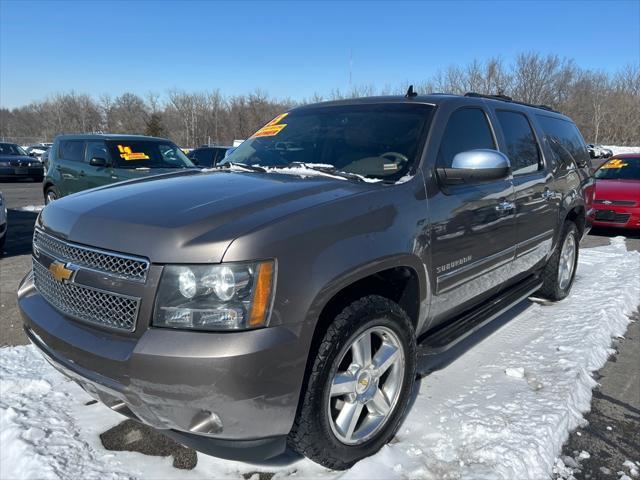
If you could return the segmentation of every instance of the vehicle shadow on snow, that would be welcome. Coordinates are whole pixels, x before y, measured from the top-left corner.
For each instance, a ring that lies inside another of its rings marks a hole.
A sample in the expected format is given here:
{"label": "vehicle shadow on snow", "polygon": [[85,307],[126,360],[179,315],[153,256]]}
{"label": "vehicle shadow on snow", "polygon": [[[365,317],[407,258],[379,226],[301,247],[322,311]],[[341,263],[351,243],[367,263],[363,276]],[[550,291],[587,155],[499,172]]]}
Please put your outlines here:
{"label": "vehicle shadow on snow", "polygon": [[636,239],[640,239],[640,230],[629,230],[613,228],[598,227],[594,227],[590,230],[589,235],[593,236],[602,237],[615,237],[622,236],[627,238]]}
{"label": "vehicle shadow on snow", "polygon": [[7,216],[8,228],[6,241],[3,256],[8,257],[30,254],[32,251],[32,241],[35,222],[38,214],[37,212],[8,209]]}
{"label": "vehicle shadow on snow", "polygon": [[426,376],[430,373],[444,368],[462,356],[469,350],[481,342],[529,308],[534,302],[529,299],[525,299],[502,314],[480,329],[449,349],[441,353],[433,355],[425,355],[419,356],[417,368],[418,377],[422,378]]}

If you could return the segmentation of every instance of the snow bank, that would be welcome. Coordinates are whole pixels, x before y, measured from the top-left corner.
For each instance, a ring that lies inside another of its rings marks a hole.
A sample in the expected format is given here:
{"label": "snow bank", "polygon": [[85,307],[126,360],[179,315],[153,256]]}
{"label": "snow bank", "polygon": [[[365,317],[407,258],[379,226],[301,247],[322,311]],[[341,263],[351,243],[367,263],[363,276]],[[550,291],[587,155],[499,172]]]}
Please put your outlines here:
{"label": "snow bank", "polygon": [[149,457],[138,453],[105,451],[97,435],[124,419],[100,404],[84,405],[91,397],[51,368],[32,347],[0,348],[0,479],[25,478],[186,478],[237,478],[255,471],[276,472],[276,477],[364,479],[401,478],[412,479],[546,479],[563,462],[557,456],[570,431],[583,423],[582,413],[589,409],[592,389],[596,384],[590,373],[602,367],[611,353],[611,338],[623,335],[629,322],[628,315],[640,304],[640,253],[627,252],[623,239],[615,238],[610,246],[582,250],[575,287],[569,298],[557,304],[531,303],[501,328],[444,369],[422,379],[416,387],[418,396],[395,440],[374,456],[362,461],[346,472],[332,472],[304,459],[259,466],[221,460],[198,453],[198,464],[192,472],[173,469],[170,458]]}
{"label": "snow bank", "polygon": [[640,153],[640,147],[618,146],[602,146],[605,148],[610,149],[613,153],[614,155],[628,153]]}

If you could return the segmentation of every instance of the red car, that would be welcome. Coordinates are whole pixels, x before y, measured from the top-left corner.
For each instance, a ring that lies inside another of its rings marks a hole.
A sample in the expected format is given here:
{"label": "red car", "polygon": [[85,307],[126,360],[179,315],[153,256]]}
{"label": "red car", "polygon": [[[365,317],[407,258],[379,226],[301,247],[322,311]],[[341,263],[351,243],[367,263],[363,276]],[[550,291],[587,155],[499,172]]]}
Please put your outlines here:
{"label": "red car", "polygon": [[592,220],[594,226],[613,227],[632,229],[640,229],[640,154],[621,154],[612,157],[595,171],[594,175],[596,180],[593,205],[594,213]]}

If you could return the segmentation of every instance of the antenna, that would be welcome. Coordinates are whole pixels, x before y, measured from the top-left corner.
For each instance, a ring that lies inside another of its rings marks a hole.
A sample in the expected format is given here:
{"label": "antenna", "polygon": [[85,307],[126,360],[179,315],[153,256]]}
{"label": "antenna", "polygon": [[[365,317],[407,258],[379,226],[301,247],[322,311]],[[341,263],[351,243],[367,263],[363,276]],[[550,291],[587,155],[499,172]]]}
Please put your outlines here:
{"label": "antenna", "polygon": [[414,90],[413,85],[410,85],[405,95],[406,98],[412,98],[417,96],[417,94]]}

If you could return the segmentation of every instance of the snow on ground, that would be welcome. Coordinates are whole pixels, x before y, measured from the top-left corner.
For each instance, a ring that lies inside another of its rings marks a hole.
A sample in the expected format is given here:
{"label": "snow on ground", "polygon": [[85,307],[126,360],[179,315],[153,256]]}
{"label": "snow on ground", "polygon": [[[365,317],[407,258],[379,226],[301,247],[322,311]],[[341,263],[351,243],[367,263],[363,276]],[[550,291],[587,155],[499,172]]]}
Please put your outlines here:
{"label": "snow on ground", "polygon": [[[564,465],[557,457],[570,431],[584,422],[582,414],[590,408],[591,390],[596,384],[590,373],[602,367],[611,353],[611,338],[623,335],[629,322],[628,315],[640,304],[640,253],[627,252],[623,239],[615,238],[610,246],[582,250],[575,288],[569,298],[557,304],[527,303],[510,321],[445,368],[422,379],[416,387],[418,396],[395,440],[377,454],[358,463],[348,472],[332,472],[304,459],[256,466],[223,460],[199,454],[196,469],[189,471],[173,469],[170,458],[153,457],[131,452],[110,452],[103,448],[97,435],[125,419],[100,404],[84,405],[91,397],[51,368],[31,346],[0,348],[0,479],[21,478],[163,478],[240,478],[242,474],[259,471],[276,472],[275,478],[372,479],[382,478],[431,479],[544,479]],[[629,465],[636,465],[640,458],[630,458]]]}
{"label": "snow on ground", "polygon": [[46,206],[44,205],[26,205],[28,206],[23,206],[16,209],[14,210],[29,212],[39,212]]}
{"label": "snow on ground", "polygon": [[612,150],[612,151],[614,155],[628,153],[640,153],[640,147],[617,146],[616,146],[602,146],[605,148]]}

